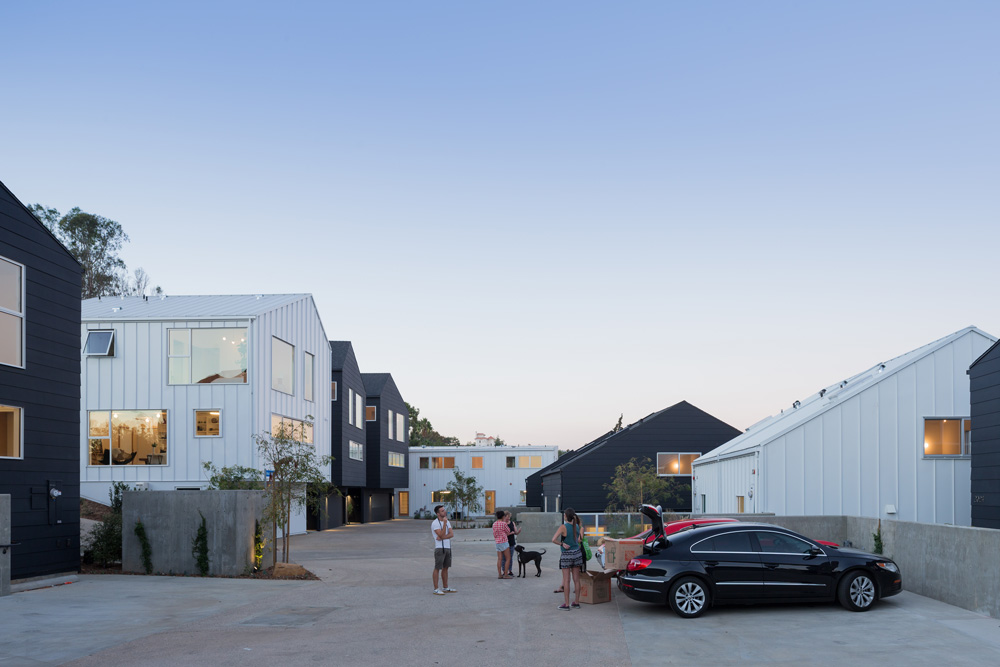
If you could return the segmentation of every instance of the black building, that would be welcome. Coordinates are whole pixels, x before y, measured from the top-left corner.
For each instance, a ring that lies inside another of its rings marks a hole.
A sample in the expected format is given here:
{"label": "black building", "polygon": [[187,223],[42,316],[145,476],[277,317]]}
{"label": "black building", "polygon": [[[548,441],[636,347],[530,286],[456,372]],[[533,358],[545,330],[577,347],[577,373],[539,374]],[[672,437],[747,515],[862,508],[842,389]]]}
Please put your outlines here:
{"label": "black building", "polygon": [[11,552],[11,579],[21,579],[79,570],[79,519],[81,347],[81,266],[58,240],[0,182],[0,494],[11,495],[11,542],[18,543]]}
{"label": "black building", "polygon": [[330,341],[332,374],[331,403],[332,457],[331,478],[334,485],[340,489],[342,496],[334,496],[328,499],[325,515],[310,520],[310,527],[331,528],[350,522],[363,522],[363,490],[367,484],[367,466],[365,460],[366,434],[366,417],[365,413],[366,393],[360,370],[352,345],[349,341]]}
{"label": "black building", "polygon": [[972,527],[1000,528],[1000,343],[996,343],[971,364],[969,371],[971,408],[971,513]]}
{"label": "black building", "polygon": [[[408,488],[408,409],[390,374],[386,373],[362,373],[367,395],[367,443],[366,452],[367,476],[366,505],[363,518],[365,522],[392,519],[395,513],[395,490]],[[400,509],[400,514],[408,514],[408,495],[400,500],[407,506]]]}
{"label": "black building", "polygon": [[[526,479],[527,505],[550,511],[571,507],[580,512],[604,512],[608,504],[605,486],[611,479],[617,466],[634,458],[647,458],[656,465],[659,473],[673,478],[690,489],[692,460],[739,435],[739,430],[686,402],[682,402],[650,415],[617,432],[609,432],[578,449],[566,454]],[[676,497],[672,511],[691,512],[691,497],[689,492]]]}

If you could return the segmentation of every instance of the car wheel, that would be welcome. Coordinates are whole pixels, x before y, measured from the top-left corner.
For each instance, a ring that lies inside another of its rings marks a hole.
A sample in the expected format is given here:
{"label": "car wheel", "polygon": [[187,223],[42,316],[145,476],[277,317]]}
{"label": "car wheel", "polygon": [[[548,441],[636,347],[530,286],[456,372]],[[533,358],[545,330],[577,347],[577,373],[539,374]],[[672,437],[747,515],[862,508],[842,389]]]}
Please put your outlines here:
{"label": "car wheel", "polygon": [[877,598],[875,583],[867,572],[857,571],[848,574],[840,582],[838,593],[838,599],[845,608],[852,611],[860,612],[869,610],[874,604]]}
{"label": "car wheel", "polygon": [[685,577],[680,579],[671,587],[668,598],[668,602],[673,611],[683,618],[694,618],[703,614],[710,602],[710,595],[706,586],[701,580],[693,577]]}

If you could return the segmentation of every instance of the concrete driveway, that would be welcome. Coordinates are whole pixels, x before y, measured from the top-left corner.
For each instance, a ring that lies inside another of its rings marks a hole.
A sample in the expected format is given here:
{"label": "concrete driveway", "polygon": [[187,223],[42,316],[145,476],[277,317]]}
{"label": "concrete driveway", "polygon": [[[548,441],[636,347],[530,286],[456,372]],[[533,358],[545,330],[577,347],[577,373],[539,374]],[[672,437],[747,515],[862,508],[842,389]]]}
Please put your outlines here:
{"label": "concrete driveway", "polygon": [[567,612],[556,610],[561,597],[552,593],[560,580],[554,544],[544,558],[542,577],[497,581],[494,550],[489,529],[458,531],[451,581],[458,593],[434,597],[431,583],[432,545],[428,521],[399,520],[351,527],[294,537],[292,557],[322,578],[317,582],[129,576],[82,576],[71,585],[19,593],[0,600],[0,665],[76,664],[81,665],[169,665],[192,662],[239,665],[311,662],[376,665],[519,665],[580,663],[611,665],[686,664],[841,664],[853,662],[931,664],[1000,664],[1000,622],[906,592],[861,615],[830,605],[715,608],[698,620],[682,620],[663,608],[631,601],[614,591],[612,602]]}

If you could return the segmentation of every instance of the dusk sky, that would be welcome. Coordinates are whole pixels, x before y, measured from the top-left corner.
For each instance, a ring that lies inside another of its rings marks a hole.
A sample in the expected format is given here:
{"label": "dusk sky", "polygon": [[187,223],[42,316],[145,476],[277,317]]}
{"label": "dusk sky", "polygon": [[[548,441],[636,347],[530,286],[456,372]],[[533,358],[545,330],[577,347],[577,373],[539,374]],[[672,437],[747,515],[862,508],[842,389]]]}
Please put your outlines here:
{"label": "dusk sky", "polygon": [[4,5],[1,179],[22,202],[103,215],[121,223],[131,239],[121,255],[170,294],[313,293],[329,338],[352,341],[363,372],[391,372],[402,393],[441,433],[470,442],[478,430],[508,441],[576,448],[609,430],[622,413],[626,424],[684,399],[741,430],[825,386],[972,324],[1000,336],[1000,167],[1000,3],[994,2],[359,2],[17,2]]}

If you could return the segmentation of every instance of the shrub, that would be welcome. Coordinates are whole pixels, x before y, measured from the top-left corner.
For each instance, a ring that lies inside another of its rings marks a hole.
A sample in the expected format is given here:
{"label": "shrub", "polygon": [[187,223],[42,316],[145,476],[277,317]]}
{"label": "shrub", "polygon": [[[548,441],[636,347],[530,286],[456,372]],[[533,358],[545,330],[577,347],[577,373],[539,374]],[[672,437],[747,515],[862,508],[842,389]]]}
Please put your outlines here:
{"label": "shrub", "polygon": [[152,573],[153,570],[151,558],[151,546],[147,537],[144,526],[141,521],[137,521],[134,530],[135,534],[139,540],[141,548],[141,556],[144,569],[147,575]]}
{"label": "shrub", "polygon": [[209,572],[209,567],[210,561],[208,557],[207,527],[205,517],[199,512],[201,519],[196,535],[192,541],[192,554],[195,558],[201,576],[207,576]]}

